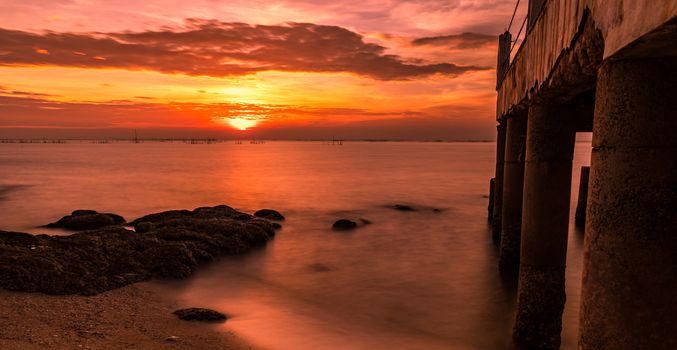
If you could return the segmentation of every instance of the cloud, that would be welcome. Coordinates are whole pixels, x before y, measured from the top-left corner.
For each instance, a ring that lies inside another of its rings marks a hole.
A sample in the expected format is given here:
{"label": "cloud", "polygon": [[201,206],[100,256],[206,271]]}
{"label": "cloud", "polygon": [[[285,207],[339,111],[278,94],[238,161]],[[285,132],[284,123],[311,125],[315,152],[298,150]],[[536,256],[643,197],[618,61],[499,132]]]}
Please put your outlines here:
{"label": "cloud", "polygon": [[52,97],[55,95],[49,94],[32,92],[16,90],[11,90],[3,86],[0,86],[0,96],[5,95],[11,95],[21,97],[34,97],[38,98],[47,97]]}
{"label": "cloud", "polygon": [[463,49],[468,49],[477,48],[490,45],[495,45],[498,37],[484,34],[466,32],[461,34],[427,37],[419,38],[412,41],[413,46],[442,46]]}
{"label": "cloud", "polygon": [[48,31],[41,34],[16,30],[0,29],[0,65],[39,65],[96,68],[115,68],[135,70],[150,70],[164,73],[219,77],[250,74],[263,71],[312,72],[347,72],[382,80],[407,80],[437,74],[455,76],[471,71],[489,69],[485,67],[457,65],[453,63],[427,63],[386,53],[385,47],[365,41],[362,35],[341,27],[306,23],[289,23],[282,25],[252,25],[241,23],[228,23],[215,20],[189,19],[182,28],[165,27],[158,30],[113,32],[69,33]]}

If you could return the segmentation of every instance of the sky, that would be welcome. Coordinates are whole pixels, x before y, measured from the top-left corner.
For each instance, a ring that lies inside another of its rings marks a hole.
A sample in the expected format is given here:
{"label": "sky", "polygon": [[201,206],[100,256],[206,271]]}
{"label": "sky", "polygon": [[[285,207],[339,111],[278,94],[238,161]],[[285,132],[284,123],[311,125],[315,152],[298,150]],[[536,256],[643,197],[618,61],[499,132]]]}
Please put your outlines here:
{"label": "sky", "polygon": [[[136,132],[141,138],[218,138],[251,137],[275,139],[319,139],[474,140],[494,139],[495,130],[495,70],[497,36],[506,29],[516,3],[512,0],[337,0],[331,2],[311,0],[190,0],[115,0],[0,0],[0,138],[129,138]],[[527,8],[520,7],[517,18],[522,19]]]}

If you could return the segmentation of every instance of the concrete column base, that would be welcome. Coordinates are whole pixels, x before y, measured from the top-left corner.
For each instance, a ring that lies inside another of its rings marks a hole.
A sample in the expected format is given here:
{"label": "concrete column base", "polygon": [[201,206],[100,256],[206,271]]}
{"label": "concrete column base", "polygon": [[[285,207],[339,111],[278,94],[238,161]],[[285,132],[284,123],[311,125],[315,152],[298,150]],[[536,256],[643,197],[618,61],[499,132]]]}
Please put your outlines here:
{"label": "concrete column base", "polygon": [[518,307],[513,335],[514,342],[529,349],[559,349],[561,340],[560,335],[562,327],[561,318],[566,298],[565,293],[565,267],[546,269],[541,269],[522,264],[519,271],[520,279],[518,298]]}

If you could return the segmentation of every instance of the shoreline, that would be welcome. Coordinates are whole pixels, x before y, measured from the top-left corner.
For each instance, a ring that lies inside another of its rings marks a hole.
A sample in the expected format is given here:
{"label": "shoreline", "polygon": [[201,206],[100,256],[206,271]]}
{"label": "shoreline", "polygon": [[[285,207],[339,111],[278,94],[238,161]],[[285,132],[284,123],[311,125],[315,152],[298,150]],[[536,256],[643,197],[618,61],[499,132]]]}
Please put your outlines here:
{"label": "shoreline", "polygon": [[[151,286],[152,282],[140,282],[91,296],[70,295],[56,296],[37,293],[14,292],[0,289],[0,325],[0,348],[9,350],[18,349],[155,349],[159,348],[174,349],[208,349],[257,350],[252,345],[248,344],[231,331],[224,330],[221,323],[214,324],[179,320],[172,312],[181,307],[199,307],[200,305],[178,305],[178,301],[160,294]],[[178,337],[172,340],[166,340],[171,337]]]}

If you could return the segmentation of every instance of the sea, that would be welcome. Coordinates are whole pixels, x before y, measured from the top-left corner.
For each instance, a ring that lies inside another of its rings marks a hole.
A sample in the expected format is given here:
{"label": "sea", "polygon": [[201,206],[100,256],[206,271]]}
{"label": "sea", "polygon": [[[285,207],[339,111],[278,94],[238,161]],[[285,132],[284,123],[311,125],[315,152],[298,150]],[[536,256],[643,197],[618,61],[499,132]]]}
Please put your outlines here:
{"label": "sea", "polygon": [[[498,274],[498,248],[492,241],[487,215],[489,181],[495,170],[495,143],[489,142],[332,142],[126,142],[92,143],[84,140],[56,144],[0,143],[0,230],[58,235],[67,233],[38,227],[80,208],[120,214],[129,220],[158,211],[225,204],[247,213],[264,208],[276,209],[286,217],[281,230],[267,247],[246,255],[224,258],[200,269],[192,278],[178,281],[153,281],[153,287],[187,307],[210,307],[232,316],[219,328],[225,332],[233,332],[259,348],[274,350],[338,349],[343,350],[391,349],[510,349],[517,285]],[[562,349],[576,349],[584,233],[572,225],[581,166],[589,165],[591,150],[590,141],[576,142],[572,181],[571,210],[566,277],[567,300],[563,317]],[[343,218],[371,222],[350,232],[332,231],[333,221]],[[393,210],[395,204],[412,206],[413,211]]]}

